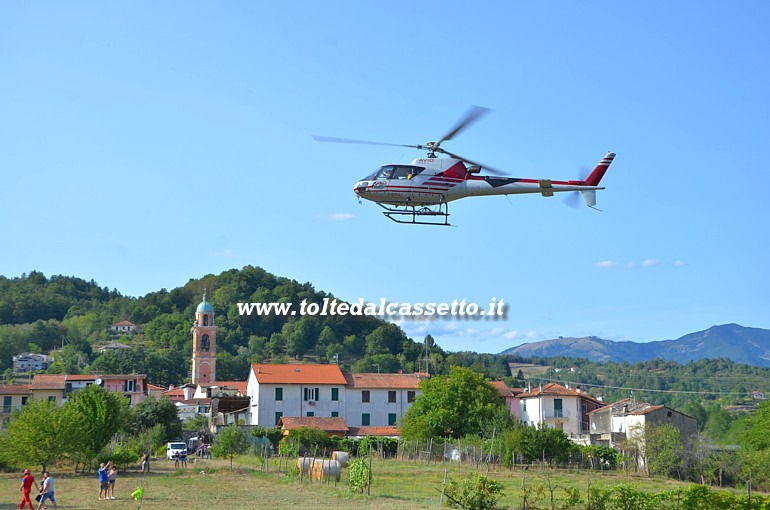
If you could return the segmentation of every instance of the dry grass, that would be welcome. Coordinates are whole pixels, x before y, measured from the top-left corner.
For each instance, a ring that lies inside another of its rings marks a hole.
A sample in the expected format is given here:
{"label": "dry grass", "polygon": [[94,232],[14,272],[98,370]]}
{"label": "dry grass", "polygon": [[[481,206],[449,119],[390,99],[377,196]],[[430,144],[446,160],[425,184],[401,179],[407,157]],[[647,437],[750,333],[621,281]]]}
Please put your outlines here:
{"label": "dry grass", "polygon": [[[346,468],[342,474],[342,480],[339,484],[311,482],[305,477],[302,483],[298,477],[277,473],[275,464],[271,464],[269,473],[259,471],[253,456],[236,460],[236,469],[231,474],[228,461],[205,460],[190,464],[188,470],[175,470],[171,462],[160,460],[152,463],[152,474],[144,476],[133,471],[121,473],[116,484],[116,500],[98,501],[98,483],[96,474],[86,475],[75,474],[70,470],[51,469],[56,482],[56,496],[61,508],[110,510],[138,508],[139,503],[130,498],[130,493],[140,484],[144,490],[142,509],[214,510],[248,508],[282,509],[295,507],[358,508],[377,510],[438,508],[445,466],[449,476],[461,479],[473,468],[465,466],[374,460],[372,496],[353,494],[348,490]],[[631,477],[615,472],[608,474],[530,469],[526,471],[516,470],[489,471],[489,476],[503,482],[506,496],[500,502],[503,507],[516,508],[520,504],[519,495],[523,476],[528,487],[551,484],[558,487],[554,493],[558,502],[565,496],[564,487],[577,487],[585,496],[589,477],[594,485],[613,486],[621,483],[634,486],[639,490],[660,492],[687,485],[673,481]],[[21,500],[20,474],[0,474],[0,510],[16,508]]]}

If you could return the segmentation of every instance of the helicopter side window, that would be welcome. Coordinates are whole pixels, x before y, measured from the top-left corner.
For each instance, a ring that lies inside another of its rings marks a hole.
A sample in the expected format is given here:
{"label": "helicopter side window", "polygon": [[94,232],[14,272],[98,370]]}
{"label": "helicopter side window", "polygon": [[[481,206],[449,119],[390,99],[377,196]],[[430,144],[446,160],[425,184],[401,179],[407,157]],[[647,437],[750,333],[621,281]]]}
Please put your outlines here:
{"label": "helicopter side window", "polygon": [[412,167],[404,166],[395,167],[392,178],[395,179],[406,179],[413,174]]}
{"label": "helicopter side window", "polygon": [[383,166],[377,173],[375,178],[379,180],[385,180],[393,178],[393,174],[395,169],[393,166]]}

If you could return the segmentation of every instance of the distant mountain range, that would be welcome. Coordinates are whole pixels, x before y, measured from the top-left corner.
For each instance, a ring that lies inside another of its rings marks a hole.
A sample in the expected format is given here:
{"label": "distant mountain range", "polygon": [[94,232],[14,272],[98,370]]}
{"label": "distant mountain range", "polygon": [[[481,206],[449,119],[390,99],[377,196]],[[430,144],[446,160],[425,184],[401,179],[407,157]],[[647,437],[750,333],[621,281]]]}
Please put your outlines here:
{"label": "distant mountain range", "polygon": [[559,356],[584,358],[594,361],[604,362],[608,361],[632,363],[660,358],[684,363],[706,358],[728,358],[736,362],[759,366],[770,367],[770,330],[765,329],[744,327],[737,324],[713,326],[706,330],[689,334],[675,340],[654,341],[645,343],[626,341],[619,342],[593,337],[580,338],[568,337],[523,344],[506,350],[500,354],[512,354],[525,357],[555,357]]}

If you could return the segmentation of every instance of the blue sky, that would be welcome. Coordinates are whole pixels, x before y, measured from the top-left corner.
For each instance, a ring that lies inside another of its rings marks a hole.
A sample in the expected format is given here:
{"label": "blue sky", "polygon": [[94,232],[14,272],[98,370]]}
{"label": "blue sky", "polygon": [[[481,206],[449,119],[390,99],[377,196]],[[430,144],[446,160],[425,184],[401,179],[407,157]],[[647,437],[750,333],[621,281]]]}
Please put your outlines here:
{"label": "blue sky", "polygon": [[[82,277],[134,297],[250,263],[347,299],[447,302],[463,298],[483,304],[495,297],[511,305],[505,321],[450,320],[402,324],[416,340],[429,331],[445,349],[496,352],[527,341],[564,336],[593,335],[616,340],[660,341],[728,322],[770,329],[768,201],[760,183],[767,179],[770,130],[769,4],[765,2],[487,2],[472,6],[466,2],[4,2],[0,8],[0,156],[4,250],[0,250],[0,274],[11,277],[33,270]],[[316,143],[312,134],[416,145],[440,138],[472,104],[494,110],[444,147],[519,177],[569,179],[594,166],[609,149],[617,153],[597,200],[604,212],[566,207],[560,199],[535,196],[469,198],[451,204],[453,228],[402,226],[386,220],[375,203],[358,204],[352,190],[356,181],[384,163],[411,161],[423,153],[404,148]]]}

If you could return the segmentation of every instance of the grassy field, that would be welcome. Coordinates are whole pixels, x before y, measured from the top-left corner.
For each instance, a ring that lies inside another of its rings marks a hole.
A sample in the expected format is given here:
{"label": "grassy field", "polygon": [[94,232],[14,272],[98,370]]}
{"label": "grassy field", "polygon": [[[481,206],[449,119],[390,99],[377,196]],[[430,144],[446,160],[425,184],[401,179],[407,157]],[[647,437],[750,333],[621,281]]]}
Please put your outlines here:
{"label": "grassy field", "polygon": [[[116,509],[139,508],[139,503],[130,498],[130,494],[140,484],[144,490],[142,509],[160,509],[209,510],[251,508],[281,509],[301,506],[315,508],[414,509],[439,508],[445,465],[373,460],[373,483],[370,497],[351,493],[347,486],[347,470],[343,470],[340,484],[302,481],[296,476],[276,472],[277,464],[271,464],[269,473],[258,470],[252,457],[236,459],[235,470],[231,473],[228,461],[204,460],[189,464],[188,470],[175,470],[172,462],[160,460],[152,463],[152,474],[142,475],[131,470],[119,474],[116,486],[116,500],[98,501],[98,476],[75,474],[71,470],[50,469],[55,481],[57,502],[62,509]],[[619,484],[631,485],[638,490],[660,492],[687,485],[673,481],[626,476],[621,473],[572,472],[532,469],[526,470],[491,470],[489,475],[505,484],[505,496],[500,502],[502,507],[518,508],[522,502],[519,497],[523,478],[527,487],[546,486],[550,479],[557,502],[564,499],[566,487],[576,487],[585,496],[589,479],[593,485],[613,486]],[[22,474],[0,474],[0,510],[16,508],[21,500],[20,484]],[[447,465],[448,475],[459,479],[472,470],[470,466]],[[546,499],[540,499],[537,506],[546,508]],[[549,493],[546,487],[544,494],[547,498]]]}

